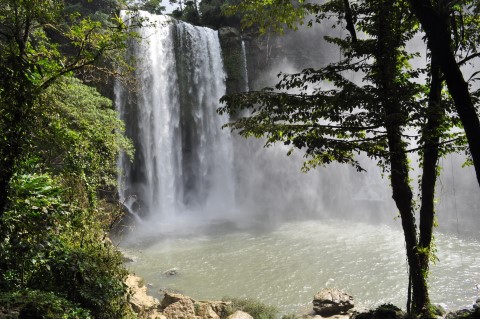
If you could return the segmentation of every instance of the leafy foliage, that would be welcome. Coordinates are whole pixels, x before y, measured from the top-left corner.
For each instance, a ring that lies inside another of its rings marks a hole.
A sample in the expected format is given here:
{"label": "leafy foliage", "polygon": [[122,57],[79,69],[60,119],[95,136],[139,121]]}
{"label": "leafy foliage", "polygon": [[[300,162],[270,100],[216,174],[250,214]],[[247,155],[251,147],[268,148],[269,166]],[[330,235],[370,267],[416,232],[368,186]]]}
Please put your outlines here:
{"label": "leafy foliage", "polygon": [[232,15],[241,12],[242,16],[242,26],[245,28],[257,27],[260,33],[272,32],[283,32],[284,27],[296,29],[298,24],[302,24],[307,15],[318,12],[319,6],[303,0],[294,1],[286,0],[257,0],[255,1],[241,1],[237,4],[230,5],[225,8],[226,14]]}
{"label": "leafy foliage", "polygon": [[[27,319],[92,319],[92,317],[88,310],[83,309],[77,304],[72,303],[66,299],[52,293],[33,290],[24,290],[12,293],[0,293],[0,310],[4,310],[4,313],[8,313],[8,309],[12,309],[12,318]],[[13,314],[13,310],[18,313],[18,317]]]}
{"label": "leafy foliage", "polygon": [[14,176],[11,183],[12,195],[9,208],[1,218],[0,266],[2,270],[1,287],[5,290],[32,288],[56,293],[60,296],[66,296],[67,300],[80,304],[82,308],[88,309],[97,318],[121,318],[127,311],[126,295],[127,291],[123,282],[127,271],[122,267],[121,256],[110,243],[104,240],[104,230],[94,211],[81,210],[72,204],[67,204],[62,197],[62,187],[47,174],[23,174]]}
{"label": "leafy foliage", "polygon": [[242,1],[236,0],[202,0],[199,5],[199,10],[201,14],[201,21],[202,25],[204,25],[216,28],[227,26],[240,27],[240,19],[239,15],[228,15],[224,13],[230,5],[237,5]]}
{"label": "leafy foliage", "polygon": [[37,157],[41,158],[43,165],[56,174],[62,174],[66,180],[74,180],[77,185],[74,190],[78,196],[80,184],[84,188],[90,204],[96,204],[96,192],[100,187],[104,189],[114,187],[116,183],[117,169],[116,162],[118,154],[123,150],[130,156],[132,152],[132,145],[129,140],[124,137],[124,125],[117,117],[110,100],[102,96],[94,89],[83,84],[77,79],[70,77],[65,77],[62,81],[48,89],[38,101],[40,111],[36,121],[44,130],[35,133],[30,151]]}
{"label": "leafy foliage", "polygon": [[[219,112],[237,113],[240,109],[249,108],[252,114],[227,125],[245,136],[267,136],[267,145],[277,142],[281,142],[294,148],[303,149],[309,159],[304,167],[306,169],[334,161],[351,164],[362,170],[354,155],[362,152],[383,162],[388,155],[387,136],[385,129],[383,103],[384,89],[376,83],[376,70],[371,58],[374,54],[378,43],[372,36],[352,43],[350,36],[344,39],[328,37],[327,40],[342,47],[343,59],[338,62],[332,63],[321,69],[307,69],[295,74],[282,74],[280,82],[273,88],[267,88],[260,91],[232,95],[222,98],[226,104]],[[412,128],[425,122],[425,106],[427,89],[412,80],[423,74],[425,70],[413,70],[407,62],[416,55],[402,51],[398,52],[397,68],[401,71],[400,76],[396,78],[394,96],[402,105],[401,125]],[[356,15],[362,22],[358,27],[360,31],[375,36],[374,18],[368,17],[369,4],[363,2],[358,4]],[[443,133],[446,140],[457,138],[458,134],[447,133],[451,124],[458,123],[458,119],[450,112],[448,117],[444,117]],[[411,27],[405,20],[403,30],[390,36],[399,38],[404,43],[413,36]],[[418,140],[420,136],[404,134],[405,138]],[[362,79],[353,80],[352,74],[358,74]],[[405,11],[404,19],[409,18]]]}
{"label": "leafy foliage", "polygon": [[[63,1],[24,1],[0,0],[0,68],[2,76],[0,80],[0,129],[3,133],[3,139],[0,145],[0,191],[7,194],[9,181],[13,174],[15,165],[26,147],[32,142],[33,132],[30,128],[36,125],[35,121],[41,109],[38,99],[47,89],[64,76],[82,71],[83,76],[96,78],[99,73],[121,76],[117,70],[126,75],[131,69],[121,54],[126,44],[126,39],[134,34],[117,15],[108,19],[95,19],[89,16],[82,16],[78,11],[70,12],[65,8]],[[5,208],[6,195],[0,199],[0,211]]]}
{"label": "leafy foliage", "polygon": [[278,309],[272,306],[267,305],[260,302],[256,300],[245,298],[233,298],[225,297],[222,301],[229,301],[232,303],[228,312],[229,315],[234,313],[235,311],[240,310],[245,312],[251,315],[255,319],[273,319],[277,318],[278,313]]}
{"label": "leafy foliage", "polygon": [[[74,75],[91,80],[99,79],[100,74],[124,78],[131,69],[128,62],[122,58],[125,40],[133,35],[119,17],[109,15],[117,1],[22,1],[0,0],[0,129],[2,133],[0,144],[0,288],[6,295],[37,294],[37,298],[23,307],[20,314],[26,318],[125,318],[130,316],[127,300],[127,291],[123,281],[126,275],[118,252],[106,238],[114,212],[100,209],[105,206],[97,194],[114,189],[116,182],[116,157],[122,149],[132,153],[131,143],[123,137],[123,125],[118,119],[109,100],[103,97],[94,89],[82,83]],[[97,4],[105,4],[104,12]]]}

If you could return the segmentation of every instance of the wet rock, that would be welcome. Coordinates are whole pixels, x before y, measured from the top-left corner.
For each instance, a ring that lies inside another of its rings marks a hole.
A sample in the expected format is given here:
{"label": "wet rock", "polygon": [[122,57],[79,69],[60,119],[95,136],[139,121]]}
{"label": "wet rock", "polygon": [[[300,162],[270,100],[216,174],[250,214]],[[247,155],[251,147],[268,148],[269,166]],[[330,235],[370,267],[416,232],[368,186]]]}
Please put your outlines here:
{"label": "wet rock", "polygon": [[477,298],[475,304],[474,303],[473,308],[477,310],[477,312],[480,308],[480,298]]}
{"label": "wet rock", "polygon": [[169,269],[163,272],[164,275],[169,276],[174,276],[178,274],[178,269],[176,268],[172,268],[170,269]]}
{"label": "wet rock", "polygon": [[231,27],[220,27],[218,31],[219,37],[230,38],[240,38],[241,35],[239,30],[235,28]]}
{"label": "wet rock", "polygon": [[353,297],[350,295],[338,289],[334,288],[326,288],[315,294],[313,302],[313,309],[316,314],[326,317],[337,315],[344,314],[350,309],[354,307]]}
{"label": "wet rock", "polygon": [[231,315],[226,318],[228,319],[255,319],[252,316],[245,312],[238,310]]}
{"label": "wet rock", "polygon": [[359,312],[361,313],[355,311],[352,316],[352,318],[357,319],[403,319],[407,318],[406,314],[399,308],[394,305],[390,304],[383,304],[375,309],[370,310],[363,312]]}
{"label": "wet rock", "polygon": [[122,262],[127,263],[135,262],[136,260],[134,258],[127,256],[123,255],[122,258]]}

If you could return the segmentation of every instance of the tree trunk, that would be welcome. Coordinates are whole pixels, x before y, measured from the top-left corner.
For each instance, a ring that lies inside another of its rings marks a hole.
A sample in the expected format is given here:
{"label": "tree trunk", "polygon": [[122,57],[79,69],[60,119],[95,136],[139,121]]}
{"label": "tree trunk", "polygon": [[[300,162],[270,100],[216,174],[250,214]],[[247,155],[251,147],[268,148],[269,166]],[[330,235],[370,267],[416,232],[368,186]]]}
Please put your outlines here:
{"label": "tree trunk", "polygon": [[449,28],[448,16],[442,16],[432,5],[430,1],[422,0],[410,0],[411,9],[418,19],[426,33],[432,56],[436,57],[446,81],[449,92],[455,102],[455,106],[464,127],[476,173],[477,180],[480,186],[480,122],[470,95],[467,84],[457,63],[452,49]]}
{"label": "tree trunk", "polygon": [[400,213],[405,240],[407,257],[412,287],[412,310],[414,314],[420,314],[430,304],[426,280],[423,274],[417,248],[417,235],[413,205],[413,196],[409,181],[409,169],[405,143],[402,139],[402,127],[406,121],[406,115],[401,104],[397,99],[395,80],[397,73],[397,67],[398,49],[400,45],[399,25],[401,24],[401,15],[394,7],[395,0],[378,1],[377,24],[378,31],[377,48],[375,55],[377,84],[380,91],[379,95],[380,103],[385,116],[385,126],[387,133],[391,174],[391,183],[393,194],[393,198]]}
{"label": "tree trunk", "polygon": [[427,123],[422,133],[422,139],[424,143],[423,158],[423,172],[421,184],[420,232],[419,244],[422,270],[426,275],[428,273],[431,250],[432,236],[435,210],[434,205],[435,186],[437,178],[437,168],[439,156],[439,152],[440,132],[438,131],[442,123],[442,119],[445,113],[444,108],[440,105],[441,101],[441,96],[442,82],[438,62],[435,56],[432,56],[431,65],[431,80],[429,98],[429,102],[427,112]]}

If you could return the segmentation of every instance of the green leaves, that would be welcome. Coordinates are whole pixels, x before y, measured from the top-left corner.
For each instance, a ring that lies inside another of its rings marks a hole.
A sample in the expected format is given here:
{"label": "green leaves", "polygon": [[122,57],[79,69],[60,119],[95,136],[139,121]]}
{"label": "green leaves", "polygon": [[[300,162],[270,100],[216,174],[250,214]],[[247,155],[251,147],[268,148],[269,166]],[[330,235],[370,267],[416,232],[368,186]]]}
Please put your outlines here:
{"label": "green leaves", "polygon": [[0,267],[1,271],[0,286],[9,290],[31,288],[54,292],[78,303],[86,310],[82,312],[87,319],[90,311],[96,318],[121,318],[127,313],[126,292],[123,280],[127,271],[123,268],[120,255],[113,246],[103,241],[104,229],[95,210],[81,210],[72,204],[65,201],[65,192],[60,183],[47,174],[24,173],[14,176],[10,185],[11,191],[11,199],[9,208],[0,218]]}
{"label": "green leaves", "polygon": [[303,24],[305,18],[307,14],[315,12],[319,6],[312,4],[307,4],[302,0],[295,2],[287,0],[251,0],[249,1],[242,1],[238,4],[227,6],[224,13],[231,15],[240,12],[242,13],[242,24],[244,28],[256,27],[261,34],[272,31],[282,33],[285,28],[296,29],[298,24]]}
{"label": "green leaves", "polygon": [[[56,174],[60,174],[64,176],[76,176],[92,200],[96,198],[96,191],[100,186],[109,187],[116,184],[117,167],[116,163],[117,157],[121,150],[125,150],[128,155],[132,155],[133,148],[131,142],[123,136],[124,126],[113,109],[110,100],[100,95],[95,89],[82,84],[79,80],[72,77],[64,77],[61,81],[45,91],[39,100],[39,107],[42,111],[37,118],[37,123],[44,129],[33,134],[33,143],[29,151],[42,159],[43,165]],[[96,205],[94,200],[89,205]]]}
{"label": "green leaves", "polygon": [[[356,22],[355,27],[366,35],[355,40],[350,37],[342,38],[326,37],[327,41],[341,47],[342,59],[318,69],[306,69],[296,74],[280,74],[280,80],[274,87],[252,92],[230,95],[221,100],[226,104],[217,111],[221,113],[239,114],[242,109],[249,109],[249,115],[226,125],[244,136],[266,137],[267,145],[279,142],[304,150],[307,158],[306,167],[327,164],[333,161],[351,164],[361,168],[355,160],[356,154],[363,153],[382,162],[389,157],[385,128],[391,120],[398,121],[403,130],[417,131],[412,134],[402,134],[405,141],[418,140],[428,115],[425,113],[429,88],[428,83],[421,84],[419,79],[427,76],[427,68],[412,68],[410,61],[419,54],[405,51],[406,42],[419,30],[416,21],[409,19],[408,6],[404,1],[395,2],[395,21],[391,21],[390,32],[379,37],[380,28],[376,14],[381,2],[360,1],[350,4],[350,13]],[[252,10],[267,10],[271,7],[288,12],[288,6],[294,6],[292,1],[247,1],[237,6],[236,10],[247,10],[246,15]],[[344,1],[329,1],[315,8],[318,19],[336,17],[341,21],[346,17]],[[450,105],[448,118],[444,118],[441,135],[444,142],[458,137],[451,135],[451,128],[459,123]],[[385,113],[386,102],[399,104],[399,112],[386,118]],[[382,81],[382,75],[388,70],[395,73],[387,88]],[[393,61],[386,61],[379,50],[392,51]],[[449,142],[440,146],[446,152],[454,150]],[[277,17],[278,11],[270,11],[271,17]],[[300,17],[291,14],[292,22]],[[296,8],[300,10],[304,4],[298,3]],[[252,18],[251,23],[259,22]]]}

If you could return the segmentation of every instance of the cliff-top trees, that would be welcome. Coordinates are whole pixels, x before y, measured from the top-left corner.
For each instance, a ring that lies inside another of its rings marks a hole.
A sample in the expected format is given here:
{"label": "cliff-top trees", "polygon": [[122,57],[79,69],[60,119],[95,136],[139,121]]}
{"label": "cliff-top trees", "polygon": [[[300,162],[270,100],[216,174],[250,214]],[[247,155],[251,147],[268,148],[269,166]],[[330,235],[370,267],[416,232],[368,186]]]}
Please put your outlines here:
{"label": "cliff-top trees", "polygon": [[[356,1],[334,0],[318,5],[286,1],[252,1],[239,6],[244,12],[248,23],[254,23],[258,17],[270,12],[272,18],[277,11],[284,19],[273,19],[273,25],[266,24],[262,29],[283,27],[278,21],[291,25],[308,13],[315,13],[316,22],[335,16],[348,33],[342,38],[325,37],[328,41],[339,46],[342,51],[342,58],[318,70],[307,69],[297,74],[285,75],[275,88],[224,97],[226,106],[219,111],[233,113],[242,108],[250,108],[252,112],[250,117],[240,119],[228,125],[245,136],[267,136],[267,144],[279,142],[304,150],[307,158],[306,168],[327,164],[334,161],[351,164],[362,170],[356,158],[357,153],[363,153],[374,159],[389,172],[394,200],[398,208],[404,232],[412,295],[408,299],[408,306],[415,314],[429,316],[430,308],[427,280],[430,259],[434,258],[432,244],[432,229],[434,222],[434,191],[439,156],[451,150],[452,143],[462,140],[449,129],[459,122],[446,96],[442,98],[442,77],[438,59],[432,54],[426,69],[413,69],[409,63],[414,54],[405,50],[406,44],[418,30],[417,23],[410,14],[408,2],[392,0],[384,1]],[[421,191],[420,224],[415,219],[416,208],[410,180],[410,168],[407,156],[411,152],[419,152],[423,173],[420,185]],[[346,75],[356,74],[362,80],[352,81]],[[428,81],[422,85],[418,84],[423,77]]]}

